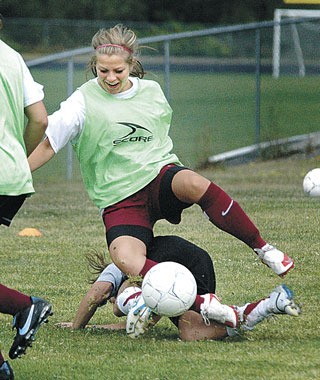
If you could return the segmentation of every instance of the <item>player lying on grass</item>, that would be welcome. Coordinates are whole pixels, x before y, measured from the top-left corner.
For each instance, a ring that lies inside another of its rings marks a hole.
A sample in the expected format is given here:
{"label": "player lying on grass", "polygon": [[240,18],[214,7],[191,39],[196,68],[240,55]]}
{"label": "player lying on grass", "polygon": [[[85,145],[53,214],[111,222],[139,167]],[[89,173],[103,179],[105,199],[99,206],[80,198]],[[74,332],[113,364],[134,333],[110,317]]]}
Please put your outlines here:
{"label": "player lying on grass", "polygon": [[[185,266],[192,272],[196,279],[199,294],[211,293],[215,293],[216,283],[215,278],[215,274],[212,261],[208,253],[199,247],[184,239],[176,236],[159,236],[154,238],[151,246],[148,251],[148,257],[157,262],[170,261],[175,261]],[[99,305],[111,297],[116,297],[119,289],[122,284],[127,278],[114,264],[107,265],[103,257],[100,257],[100,262],[98,264],[95,256],[89,263],[96,273],[101,273],[96,281],[81,302],[73,323],[73,328],[83,328],[89,321]]]}
{"label": "player lying on grass", "polygon": [[[209,302],[215,306],[215,320],[208,319],[205,312],[201,313],[190,310],[179,317],[169,318],[179,328],[179,337],[184,341],[211,339],[219,340],[231,335],[236,335],[240,330],[250,330],[258,323],[273,314],[285,314],[297,316],[300,312],[299,308],[294,302],[292,292],[284,286],[277,287],[267,298],[254,303],[247,304],[242,307],[223,305],[215,295],[215,274],[212,261],[208,253],[195,245],[181,238],[174,236],[155,237],[153,244],[147,255],[158,262],[167,261],[175,261],[187,267],[193,274],[197,283],[198,292],[204,303]],[[73,323],[62,323],[63,327],[85,328],[99,306],[104,305],[108,299],[113,303],[114,314],[119,317],[128,315],[126,324],[99,326],[112,329],[126,328],[130,337],[136,337],[144,333],[147,329],[158,321],[160,317],[155,315],[144,304],[140,288],[135,285],[112,263],[106,267],[102,257],[99,263],[91,260],[91,265],[101,273],[81,302]]]}

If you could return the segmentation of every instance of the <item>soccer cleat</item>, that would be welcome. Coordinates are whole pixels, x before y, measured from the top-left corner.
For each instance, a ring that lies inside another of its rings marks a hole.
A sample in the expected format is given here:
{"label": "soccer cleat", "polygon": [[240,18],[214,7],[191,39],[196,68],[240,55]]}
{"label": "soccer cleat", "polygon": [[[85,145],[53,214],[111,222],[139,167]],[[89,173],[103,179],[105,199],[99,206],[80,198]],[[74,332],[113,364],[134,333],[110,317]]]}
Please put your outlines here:
{"label": "soccer cleat", "polygon": [[35,339],[35,335],[40,326],[48,321],[48,317],[53,314],[52,310],[52,306],[46,301],[37,297],[31,297],[32,305],[26,308],[19,312],[14,316],[13,323],[13,329],[16,328],[17,332],[12,345],[9,352],[9,356],[12,360],[24,354],[27,348],[32,345],[32,343]]}
{"label": "soccer cleat", "polygon": [[271,245],[267,244],[260,249],[256,248],[254,250],[257,254],[263,263],[272,269],[275,273],[281,277],[285,276],[294,266],[294,261],[287,255]]}
{"label": "soccer cleat", "polygon": [[202,296],[204,300],[200,307],[200,312],[204,321],[206,325],[210,325],[210,319],[227,326],[234,328],[238,326],[238,314],[234,307],[222,304],[216,295],[211,293],[209,293]]}
{"label": "soccer cleat", "polygon": [[240,321],[243,322],[242,327],[248,330],[252,330],[254,326],[261,322],[266,318],[272,315],[277,314],[286,314],[292,316],[298,316],[301,312],[299,305],[295,303],[293,293],[287,286],[283,284],[275,288],[271,293],[268,298],[259,301],[255,303],[247,304],[242,307],[236,307],[239,314]]}
{"label": "soccer cleat", "polygon": [[124,315],[128,315],[128,314],[131,309],[136,303],[138,298],[141,294],[142,293],[141,288],[133,286],[125,288],[123,292],[117,296],[116,301],[116,303],[119,309]]}
{"label": "soccer cleat", "polygon": [[137,298],[135,303],[130,310],[127,316],[126,329],[128,336],[134,339],[145,333],[148,329],[150,327],[154,325],[152,318],[152,312],[150,308],[146,306],[142,294]]}
{"label": "soccer cleat", "polygon": [[276,314],[286,314],[297,317],[301,312],[300,308],[294,301],[294,296],[293,291],[288,288],[284,283],[274,289],[272,293],[271,293],[269,297],[270,301],[269,308],[269,312]]}
{"label": "soccer cleat", "polygon": [[0,380],[12,380],[14,379],[14,375],[13,371],[11,367],[7,361],[4,361],[0,367]]}

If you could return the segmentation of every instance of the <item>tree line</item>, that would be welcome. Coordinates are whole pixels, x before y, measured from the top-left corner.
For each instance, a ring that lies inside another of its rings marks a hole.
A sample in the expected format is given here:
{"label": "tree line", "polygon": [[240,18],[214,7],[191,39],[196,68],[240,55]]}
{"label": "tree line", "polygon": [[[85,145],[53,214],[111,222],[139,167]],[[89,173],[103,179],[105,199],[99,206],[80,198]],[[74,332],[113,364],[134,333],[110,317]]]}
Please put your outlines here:
{"label": "tree line", "polygon": [[127,0],[123,1],[115,0],[33,0],[29,1],[13,0],[0,0],[0,12],[5,17],[42,18],[82,19],[91,20],[120,20],[159,23],[175,21],[185,23],[225,24],[240,23],[269,20],[273,19],[274,8],[301,8],[306,9],[310,8],[315,9],[320,6],[296,5],[286,5],[283,0],[175,0]]}

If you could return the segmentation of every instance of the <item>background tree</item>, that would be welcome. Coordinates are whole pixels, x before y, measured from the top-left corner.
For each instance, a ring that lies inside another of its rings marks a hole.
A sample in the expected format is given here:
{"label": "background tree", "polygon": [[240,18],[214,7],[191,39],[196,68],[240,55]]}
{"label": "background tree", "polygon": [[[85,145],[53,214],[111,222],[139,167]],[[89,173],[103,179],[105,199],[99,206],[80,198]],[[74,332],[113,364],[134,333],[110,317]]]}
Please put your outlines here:
{"label": "background tree", "polygon": [[225,24],[269,20],[273,19],[273,13],[275,8],[284,8],[291,7],[319,9],[319,6],[313,5],[296,6],[284,4],[283,0],[183,0],[128,0],[124,1],[114,0],[34,0],[27,1],[15,0],[1,0],[0,5],[0,12],[6,17],[60,18],[69,19],[121,20],[130,21],[160,22],[173,21],[178,21],[188,23]]}

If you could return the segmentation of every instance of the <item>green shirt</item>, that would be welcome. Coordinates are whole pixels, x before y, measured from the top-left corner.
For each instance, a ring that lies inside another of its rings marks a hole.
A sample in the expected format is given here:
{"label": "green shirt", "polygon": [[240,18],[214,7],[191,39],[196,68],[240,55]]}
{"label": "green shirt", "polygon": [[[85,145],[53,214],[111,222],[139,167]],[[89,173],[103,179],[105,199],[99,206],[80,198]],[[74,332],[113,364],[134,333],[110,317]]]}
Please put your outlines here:
{"label": "green shirt", "polygon": [[23,137],[24,131],[24,107],[23,84],[23,71],[19,54],[2,41],[0,39],[0,195],[16,195],[33,193],[32,177],[27,160],[25,146]]}
{"label": "green shirt", "polygon": [[101,209],[121,201],[147,185],[157,176],[163,166],[170,163],[180,164],[176,155],[171,153],[173,144],[168,134],[171,121],[172,111],[160,87],[156,82],[147,80],[139,80],[139,87],[137,92],[133,97],[126,99],[116,98],[101,88],[93,81],[88,82],[79,88],[85,99],[86,116],[84,127],[74,147],[80,163],[81,171],[88,194],[95,204]]}

